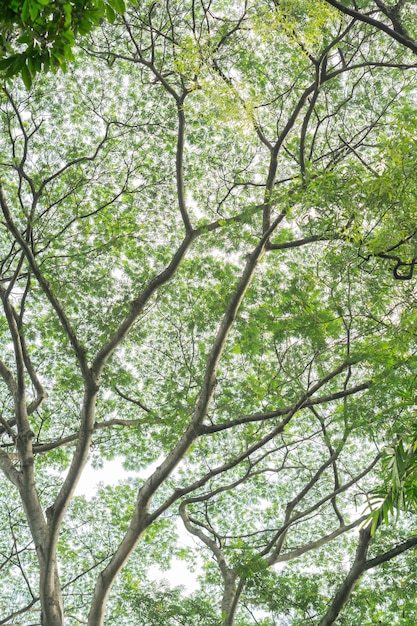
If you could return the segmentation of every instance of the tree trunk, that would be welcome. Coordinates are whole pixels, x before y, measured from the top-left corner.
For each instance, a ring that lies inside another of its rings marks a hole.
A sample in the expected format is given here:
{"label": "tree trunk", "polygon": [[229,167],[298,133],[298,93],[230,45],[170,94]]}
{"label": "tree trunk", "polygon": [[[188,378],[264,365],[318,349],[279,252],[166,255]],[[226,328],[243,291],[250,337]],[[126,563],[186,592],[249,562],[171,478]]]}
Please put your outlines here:
{"label": "tree trunk", "polygon": [[223,626],[234,626],[236,610],[237,608],[239,599],[243,589],[244,582],[241,578],[237,586],[236,583],[237,576],[232,570],[228,570],[227,573],[223,573],[224,589],[221,608],[222,614]]}

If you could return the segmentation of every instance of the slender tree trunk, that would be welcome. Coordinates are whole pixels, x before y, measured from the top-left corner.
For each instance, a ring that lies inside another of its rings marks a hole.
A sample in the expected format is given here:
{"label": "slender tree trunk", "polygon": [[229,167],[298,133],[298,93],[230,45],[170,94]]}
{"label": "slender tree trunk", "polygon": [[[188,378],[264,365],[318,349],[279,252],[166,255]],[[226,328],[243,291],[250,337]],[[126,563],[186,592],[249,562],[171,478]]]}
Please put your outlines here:
{"label": "slender tree trunk", "polygon": [[55,550],[51,544],[51,533],[38,500],[35,490],[22,494],[22,499],[24,504],[31,533],[35,543],[39,567],[40,576],[39,583],[39,596],[41,608],[41,622],[42,626],[64,626],[64,615],[62,595],[56,561]]}
{"label": "slender tree trunk", "polygon": [[236,592],[236,576],[230,569],[226,572],[222,571],[224,584],[224,588],[221,606],[222,618],[224,626],[233,626],[234,619],[233,610],[234,600]]}
{"label": "slender tree trunk", "polygon": [[64,626],[64,621],[62,599],[60,591],[56,590],[55,594],[46,598],[43,598],[42,606],[41,621],[42,626]]}

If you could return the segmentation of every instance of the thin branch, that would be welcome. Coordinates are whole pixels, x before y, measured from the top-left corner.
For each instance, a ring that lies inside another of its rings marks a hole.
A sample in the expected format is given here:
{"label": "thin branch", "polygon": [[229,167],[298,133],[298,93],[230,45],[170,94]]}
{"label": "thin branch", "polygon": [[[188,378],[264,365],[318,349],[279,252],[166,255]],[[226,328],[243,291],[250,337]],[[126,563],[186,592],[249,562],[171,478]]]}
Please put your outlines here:
{"label": "thin branch", "polygon": [[151,409],[138,400],[130,397],[126,395],[119,390],[117,386],[114,387],[114,388],[116,392],[120,397],[133,404],[140,407],[143,410],[148,413],[152,413],[152,409]]}
{"label": "thin branch", "polygon": [[365,570],[371,569],[398,556],[406,551],[417,547],[417,535],[408,540],[398,545],[384,553],[366,561]]}
{"label": "thin branch", "polygon": [[179,207],[185,228],[187,233],[192,233],[192,228],[190,218],[186,206],[184,186],[184,174],[183,170],[184,166],[184,151],[185,129],[185,125],[184,102],[187,92],[185,92],[177,104],[178,122],[177,142],[176,151],[176,174],[177,194]]}
{"label": "thin branch", "polygon": [[0,625],[10,626],[11,621],[15,618],[31,610],[34,605],[39,602],[39,598],[37,597],[32,599],[30,603],[28,604],[23,608],[17,611],[15,611],[4,618],[0,620]]}
{"label": "thin branch", "polygon": [[[259,413],[235,419],[222,424],[210,425],[203,425],[200,430],[200,435],[215,433],[244,424],[255,422],[268,420],[286,415],[294,410],[297,405],[295,404],[272,411],[263,413]],[[373,386],[373,381],[366,382],[351,388],[321,397],[308,399],[303,403],[299,410],[313,406],[327,403],[367,390]]]}
{"label": "thin branch", "polygon": [[370,517],[366,515],[359,518],[350,524],[348,525],[339,526],[336,530],[314,541],[312,541],[298,548],[292,549],[275,557],[272,555],[266,561],[271,565],[283,562],[287,562],[299,557],[308,552],[315,550],[332,541],[341,535],[357,527]]}
{"label": "thin branch", "polygon": [[[80,436],[80,432],[77,432],[57,440],[44,443],[37,443],[33,444],[33,448],[34,454],[38,454],[70,445],[78,440]],[[149,421],[145,419],[134,419],[130,420],[126,419],[119,419],[115,418],[104,422],[94,422],[94,432],[100,430],[116,426],[131,427],[143,424],[148,424]]]}
{"label": "thin branch", "polygon": [[29,245],[22,236],[14,223],[2,186],[0,181],[0,205],[9,230],[24,252],[29,264],[41,287],[58,316],[64,331],[70,341],[75,353],[80,366],[84,374],[88,374],[88,368],[85,355],[85,349],[80,343],[76,334],[59,301],[49,283],[43,275],[36,261],[33,253]]}
{"label": "thin branch", "polygon": [[143,310],[149,299],[153,296],[157,289],[169,281],[174,275],[187,252],[193,241],[198,236],[198,231],[193,231],[186,234],[182,242],[173,256],[171,261],[164,270],[163,270],[153,278],[142,292],[131,304],[130,311],[111,338],[102,347],[95,357],[92,370],[97,381],[98,380],[108,359],[125,337]]}
{"label": "thin branch", "polygon": [[297,240],[280,243],[272,243],[272,242],[268,244],[268,250],[281,250],[288,249],[305,246],[311,243],[322,241],[330,241],[342,238],[336,233],[332,234],[328,234],[320,235],[315,235]]}

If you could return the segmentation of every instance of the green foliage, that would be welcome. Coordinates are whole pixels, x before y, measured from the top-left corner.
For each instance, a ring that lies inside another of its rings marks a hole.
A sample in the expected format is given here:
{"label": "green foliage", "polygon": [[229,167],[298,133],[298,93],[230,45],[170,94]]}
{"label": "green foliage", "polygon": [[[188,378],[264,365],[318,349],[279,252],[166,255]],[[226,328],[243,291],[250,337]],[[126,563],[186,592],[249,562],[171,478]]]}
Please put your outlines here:
{"label": "green foliage", "polygon": [[126,9],[124,0],[87,0],[70,0],[66,1],[54,0],[9,0],[2,2],[0,22],[0,73],[8,79],[20,74],[26,88],[30,89],[34,76],[40,72],[55,72],[59,69],[66,71],[68,62],[74,61],[73,48],[78,37],[88,34],[102,22],[105,17],[112,24],[118,15],[122,15]]}
{"label": "green foliage", "polygon": [[197,594],[184,597],[182,587],[171,588],[165,581],[158,584],[154,584],[138,589],[133,598],[133,610],[138,620],[145,626],[158,626],[162,623],[168,626],[176,626],[177,624],[201,626],[218,626],[218,618],[210,598]]}
{"label": "green foliage", "polygon": [[379,524],[383,523],[389,525],[391,515],[395,513],[398,520],[401,511],[405,511],[415,513],[417,506],[417,465],[416,461],[417,435],[413,429],[412,434],[403,436],[397,444],[385,449],[383,453],[384,484],[373,491],[370,501],[370,506],[374,509],[369,517],[372,521],[371,530],[374,534]]}

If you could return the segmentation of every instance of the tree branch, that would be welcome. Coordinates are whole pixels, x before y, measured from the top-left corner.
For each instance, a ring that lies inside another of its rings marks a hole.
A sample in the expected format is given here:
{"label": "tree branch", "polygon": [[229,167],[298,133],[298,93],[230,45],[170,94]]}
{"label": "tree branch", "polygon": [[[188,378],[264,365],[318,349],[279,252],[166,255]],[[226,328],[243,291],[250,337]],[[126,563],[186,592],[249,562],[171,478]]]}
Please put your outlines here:
{"label": "tree branch", "polygon": [[[216,433],[244,424],[268,420],[286,415],[294,410],[297,405],[295,404],[272,411],[245,416],[227,422],[223,424],[209,425],[202,425],[200,431],[201,435]],[[323,404],[347,397],[368,389],[372,387],[373,381],[366,382],[351,388],[321,397],[308,399],[303,403],[299,410],[313,406]]]}
{"label": "tree branch", "polygon": [[371,26],[387,34],[402,45],[410,50],[415,54],[417,54],[417,42],[416,42],[403,32],[394,29],[382,22],[373,18],[369,15],[361,13],[342,4],[336,0],[326,0],[326,2],[345,14],[355,19]]}

